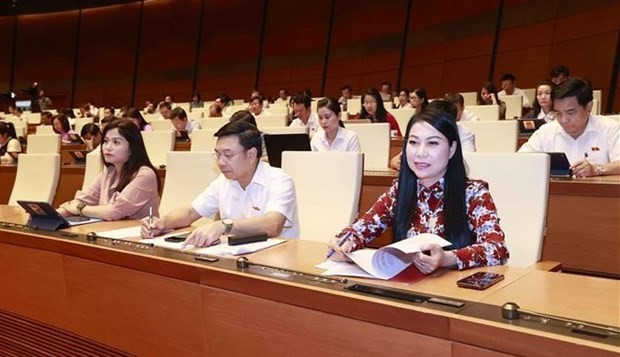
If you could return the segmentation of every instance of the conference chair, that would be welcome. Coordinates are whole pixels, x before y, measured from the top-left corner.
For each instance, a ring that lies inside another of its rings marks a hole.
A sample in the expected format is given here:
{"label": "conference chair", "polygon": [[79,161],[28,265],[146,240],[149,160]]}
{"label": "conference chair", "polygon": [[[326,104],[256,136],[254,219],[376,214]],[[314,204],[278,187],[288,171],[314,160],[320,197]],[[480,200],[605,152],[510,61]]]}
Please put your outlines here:
{"label": "conference chair", "polygon": [[233,104],[236,105],[244,105],[245,103],[244,99],[233,99]]}
{"label": "conference chair", "polygon": [[536,88],[528,88],[526,89],[522,89],[522,90],[524,94],[532,105],[536,99]]}
{"label": "conference chair", "polygon": [[285,127],[287,124],[286,116],[284,114],[280,115],[263,115],[256,117],[257,126],[260,131],[264,127]]}
{"label": "conference chair", "polygon": [[199,193],[203,192],[208,185],[218,176],[220,172],[213,154],[215,152],[211,151],[195,152],[180,151],[170,152],[167,155],[166,179],[163,189],[159,210],[160,216],[163,216],[177,208],[190,204]]}
{"label": "conference chair", "polygon": [[9,201],[9,205],[17,206],[17,200],[36,201],[43,201],[51,204],[55,195],[60,173],[60,154],[56,153],[36,154],[28,153],[20,155],[18,160],[16,177]]}
{"label": "conference chair", "polygon": [[[300,239],[327,242],[355,219],[359,210],[359,203],[363,170],[363,154],[352,152],[309,152],[285,151],[282,155],[282,169],[291,176],[295,184],[300,225]],[[317,171],[323,174],[317,175]]]}
{"label": "conference chair", "polygon": [[156,121],[161,120],[159,114],[143,114],[143,117],[147,123],[152,124],[153,121]]}
{"label": "conference chair", "polygon": [[500,225],[505,234],[507,246],[510,252],[509,266],[526,267],[540,261],[546,222],[549,182],[550,160],[549,155],[544,153],[463,153],[468,167],[468,177],[475,179],[480,179],[488,182],[490,191],[497,208],[500,219]]}
{"label": "conference chair", "polygon": [[199,121],[200,120],[203,118],[203,112],[195,111],[191,111],[193,112],[188,112],[186,113],[189,120]]}
{"label": "conference chair", "polygon": [[173,130],[173,126],[171,120],[154,120],[149,123],[154,131],[169,131]]}
{"label": "conference chair", "polygon": [[61,143],[61,139],[59,134],[42,134],[40,135],[30,135],[27,140],[27,154],[47,154],[60,153]]}
{"label": "conference chair", "polygon": [[27,122],[23,121],[15,121],[13,122],[17,137],[26,137],[28,129]]}
{"label": "conference chair", "polygon": [[506,119],[513,119],[522,117],[523,105],[523,96],[519,95],[508,95],[500,97],[500,100],[504,101],[506,105],[506,113],[505,115]]}
{"label": "conference chair", "polygon": [[190,151],[213,151],[216,145],[217,139],[214,134],[217,130],[209,129],[202,129],[200,130],[195,130],[190,134],[191,144]]}
{"label": "conference chair", "polygon": [[86,155],[85,172],[82,186],[82,190],[87,189],[98,176],[99,176],[103,169],[104,165],[102,161],[100,148],[96,148],[96,149],[90,152]]}
{"label": "conference chair", "polygon": [[594,99],[600,102],[602,101],[602,90],[598,89],[600,90],[593,90],[593,99]]}
{"label": "conference chair", "polygon": [[152,164],[157,167],[157,166],[166,165],[166,157],[167,153],[174,150],[175,138],[175,132],[171,130],[157,130],[159,131],[141,132],[143,138],[147,153]]}
{"label": "conference chair", "polygon": [[406,129],[409,121],[415,112],[415,108],[405,108],[401,109],[387,109],[395,118],[399,126],[401,133],[405,136]]}
{"label": "conference chair", "polygon": [[370,119],[353,119],[345,120],[343,119],[342,121],[346,128],[349,124],[353,125],[360,124],[368,124],[372,123]]}
{"label": "conference chair", "polygon": [[469,105],[465,109],[475,114],[479,117],[480,121],[494,121],[499,120],[499,105]]}
{"label": "conference chair", "polygon": [[616,114],[618,115],[605,115],[604,117],[614,120],[615,120],[615,121],[620,123],[620,114]]}
{"label": "conference chair", "polygon": [[75,121],[74,127],[75,132],[79,135],[81,134],[81,130],[84,125],[91,123],[93,123],[93,118],[76,118]]}
{"label": "conference chair", "polygon": [[54,130],[52,125],[38,125],[37,127],[36,125],[35,134],[38,135],[48,135],[55,134]]}
{"label": "conference chair", "polygon": [[364,154],[364,167],[367,169],[387,169],[388,167],[390,146],[390,128],[389,123],[372,123],[370,124],[357,124],[347,126],[347,129],[355,132],[358,134],[361,150]]}
{"label": "conference chair", "polygon": [[476,105],[477,103],[477,92],[463,92],[459,93],[463,96],[464,101],[464,105],[467,106]]}
{"label": "conference chair", "polygon": [[516,152],[518,143],[518,121],[514,120],[499,121],[482,121],[476,122],[470,121],[464,122],[462,121],[458,123],[474,131],[476,151],[481,152],[512,153]]}
{"label": "conference chair", "polygon": [[202,129],[205,130],[213,130],[218,131],[221,127],[229,122],[229,118],[227,117],[216,117],[212,118],[204,118],[200,121]]}
{"label": "conference chair", "polygon": [[30,113],[27,118],[27,123],[33,125],[37,125],[41,124],[41,113]]}
{"label": "conference chair", "polygon": [[352,115],[358,114],[361,113],[361,99],[359,98],[354,98],[350,99],[347,99],[347,112]]}
{"label": "conference chair", "polygon": [[591,111],[592,116],[593,115],[600,115],[600,101],[596,99],[593,99],[593,103]]}
{"label": "conference chair", "polygon": [[283,127],[264,127],[259,130],[261,130],[263,134],[308,134],[308,128],[306,127],[293,127],[285,126]]}

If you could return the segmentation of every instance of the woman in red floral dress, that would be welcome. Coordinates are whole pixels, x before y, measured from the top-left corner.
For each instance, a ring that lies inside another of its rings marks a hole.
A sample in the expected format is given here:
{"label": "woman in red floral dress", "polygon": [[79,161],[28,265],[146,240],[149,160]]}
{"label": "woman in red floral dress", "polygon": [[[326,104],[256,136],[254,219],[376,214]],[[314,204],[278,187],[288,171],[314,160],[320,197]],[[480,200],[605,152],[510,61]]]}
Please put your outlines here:
{"label": "woman in red floral dress", "polygon": [[[486,182],[467,178],[457,126],[447,113],[433,109],[427,109],[412,118],[407,127],[403,150],[406,160],[402,160],[399,177],[365,214],[343,230],[329,242],[329,247],[335,250],[330,259],[339,260],[349,260],[343,253],[362,248],[392,225],[394,234],[394,241],[405,239],[415,239],[416,234],[431,233],[439,235],[453,244],[445,249],[432,243],[423,248],[431,254],[415,254],[413,264],[422,272],[427,274],[440,267],[454,267],[459,270],[482,266],[506,264],[509,256],[496,208]],[[343,243],[339,241],[346,234],[348,238]]]}

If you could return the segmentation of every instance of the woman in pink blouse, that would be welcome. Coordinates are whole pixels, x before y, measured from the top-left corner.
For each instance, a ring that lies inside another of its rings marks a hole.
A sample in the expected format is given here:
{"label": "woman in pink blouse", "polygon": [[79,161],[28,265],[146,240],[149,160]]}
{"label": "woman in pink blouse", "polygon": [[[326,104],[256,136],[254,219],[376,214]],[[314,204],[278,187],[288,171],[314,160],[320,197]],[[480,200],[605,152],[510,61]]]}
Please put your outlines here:
{"label": "woman in pink blouse", "polygon": [[158,209],[160,201],[159,193],[160,183],[155,169],[149,160],[139,128],[130,120],[115,120],[107,124],[103,132],[103,141],[100,146],[103,160],[105,167],[103,171],[86,190],[77,192],[74,200],[64,203],[60,206],[59,211],[63,216],[80,215],[108,220],[118,220],[126,218],[135,219],[140,219],[149,215],[150,208],[154,216],[158,216]]}
{"label": "woman in pink blouse", "polygon": [[[480,266],[506,264],[509,255],[500,225],[498,214],[486,182],[467,178],[457,126],[447,113],[428,108],[413,117],[407,127],[402,160],[398,179],[377,201],[370,210],[331,240],[328,246],[336,252],[330,256],[335,260],[348,260],[343,253],[362,248],[393,225],[394,240],[411,239],[422,233],[431,233],[439,235],[452,243],[446,250],[434,244],[423,247],[430,255],[418,253],[413,258],[414,265],[425,275],[440,267],[452,266],[460,270]],[[340,247],[338,243],[345,234],[350,236]]]}

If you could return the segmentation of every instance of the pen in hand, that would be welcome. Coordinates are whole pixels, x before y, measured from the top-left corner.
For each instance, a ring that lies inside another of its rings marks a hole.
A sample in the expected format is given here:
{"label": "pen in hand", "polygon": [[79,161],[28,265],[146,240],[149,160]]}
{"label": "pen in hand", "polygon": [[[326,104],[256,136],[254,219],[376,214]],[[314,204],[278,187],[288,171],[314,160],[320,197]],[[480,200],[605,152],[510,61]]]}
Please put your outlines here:
{"label": "pen in hand", "polygon": [[[347,240],[351,235],[351,232],[349,232],[344,235],[344,237],[343,235],[337,243],[337,244],[340,248]],[[335,252],[335,250],[331,248],[326,257],[326,259],[331,257]]]}

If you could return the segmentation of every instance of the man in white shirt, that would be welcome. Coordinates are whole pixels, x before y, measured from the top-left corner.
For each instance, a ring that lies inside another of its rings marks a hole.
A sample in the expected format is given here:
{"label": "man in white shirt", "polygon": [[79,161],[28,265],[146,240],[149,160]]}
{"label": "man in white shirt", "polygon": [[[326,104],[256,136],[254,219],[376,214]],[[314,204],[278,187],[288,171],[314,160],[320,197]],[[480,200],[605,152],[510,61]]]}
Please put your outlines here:
{"label": "man in white shirt", "polygon": [[454,92],[450,92],[445,94],[444,99],[445,100],[455,105],[457,110],[456,120],[457,122],[468,121],[480,121],[479,117],[474,113],[470,112],[465,109],[464,100],[463,96],[459,93]]}
{"label": "man in white shirt", "polygon": [[161,120],[166,119],[171,119],[172,108],[171,107],[170,103],[163,101],[158,104],[158,109],[160,114],[160,118]]}
{"label": "man in white shirt", "polygon": [[516,79],[514,75],[510,73],[506,73],[501,78],[501,84],[502,90],[497,94],[500,99],[505,96],[512,95],[521,95],[523,99],[522,106],[524,108],[530,108],[531,106],[529,100],[523,91],[519,88],[515,87],[515,83]]}
{"label": "man in white shirt", "polygon": [[270,237],[279,236],[289,238],[299,238],[299,222],[294,183],[291,177],[282,170],[260,161],[262,153],[260,133],[255,126],[247,122],[239,120],[225,125],[216,132],[217,141],[215,153],[221,174],[189,205],[176,209],[163,218],[143,219],[141,234],[145,237],[157,236],[166,230],[189,226],[201,217],[216,217],[220,219],[196,228],[186,239],[184,246],[191,245],[198,247],[208,246],[219,242],[222,235],[231,235],[255,233],[265,233]]}
{"label": "man in white shirt", "polygon": [[250,101],[250,112],[256,117],[268,115],[272,115],[272,113],[267,110],[263,109],[264,108],[264,104],[263,99],[261,96],[253,96]]}
{"label": "man in white shirt", "polygon": [[554,88],[552,92],[553,106],[556,113],[556,120],[541,126],[519,150],[519,152],[563,152],[567,155],[574,176],[583,177],[602,175],[620,175],[620,123],[604,117],[591,115],[593,92],[590,83],[586,80],[578,78],[569,78]]}
{"label": "man in white shirt", "polygon": [[380,94],[383,102],[392,102],[393,100],[393,94],[391,90],[391,83],[387,81],[384,81],[381,85],[380,90]]}
{"label": "man in white shirt", "polygon": [[182,108],[178,107],[171,111],[171,121],[175,130],[178,131],[186,131],[189,135],[193,131],[197,129],[201,129],[200,123],[192,120],[189,120],[185,111]]}
{"label": "man in white shirt", "polygon": [[319,128],[319,122],[317,114],[311,111],[311,98],[303,94],[298,94],[293,97],[293,109],[297,118],[291,122],[290,127],[307,127],[310,138],[312,138],[314,134]]}

